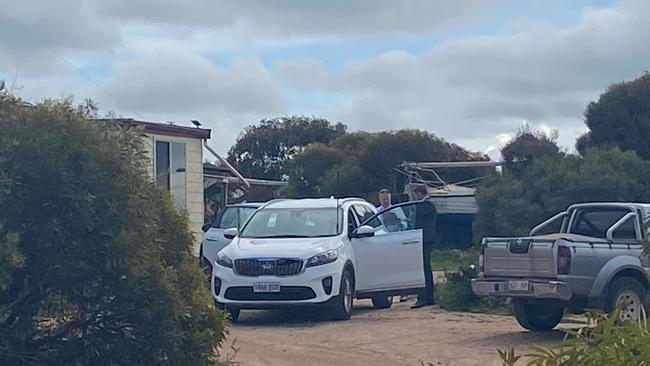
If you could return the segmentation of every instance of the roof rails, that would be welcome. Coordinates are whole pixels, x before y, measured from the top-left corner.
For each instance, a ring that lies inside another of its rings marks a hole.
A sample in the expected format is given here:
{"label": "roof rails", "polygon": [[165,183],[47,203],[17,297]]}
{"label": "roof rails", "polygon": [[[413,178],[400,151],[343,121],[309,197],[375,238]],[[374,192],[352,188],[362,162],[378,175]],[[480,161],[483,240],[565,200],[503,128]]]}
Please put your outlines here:
{"label": "roof rails", "polygon": [[[366,201],[365,199],[357,197],[352,197],[340,198],[340,199],[333,197],[329,197],[331,198],[314,198],[317,199],[328,199],[337,200],[340,206],[340,204],[352,201]],[[263,208],[268,206],[268,205],[285,201],[297,200],[296,199],[282,198],[277,198],[279,199],[274,199],[267,202],[263,204],[260,208]]]}
{"label": "roof rails", "polygon": [[275,199],[268,201],[261,206],[260,208],[263,208],[271,204],[280,202],[289,200],[290,199],[282,198],[278,198],[280,199]]}

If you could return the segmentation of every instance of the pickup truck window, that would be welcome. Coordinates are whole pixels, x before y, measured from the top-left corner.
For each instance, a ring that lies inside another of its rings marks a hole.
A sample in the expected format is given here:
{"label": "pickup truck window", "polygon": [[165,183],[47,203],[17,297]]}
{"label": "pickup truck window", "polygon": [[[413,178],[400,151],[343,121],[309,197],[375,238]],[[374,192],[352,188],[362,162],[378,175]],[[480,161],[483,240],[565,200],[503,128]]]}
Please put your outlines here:
{"label": "pickup truck window", "polygon": [[[583,209],[578,212],[575,219],[571,233],[597,238],[606,238],[607,230],[615,223],[630,211],[623,208],[595,208],[593,209]],[[628,220],[614,232],[614,238],[623,239],[636,239],[634,220]]]}

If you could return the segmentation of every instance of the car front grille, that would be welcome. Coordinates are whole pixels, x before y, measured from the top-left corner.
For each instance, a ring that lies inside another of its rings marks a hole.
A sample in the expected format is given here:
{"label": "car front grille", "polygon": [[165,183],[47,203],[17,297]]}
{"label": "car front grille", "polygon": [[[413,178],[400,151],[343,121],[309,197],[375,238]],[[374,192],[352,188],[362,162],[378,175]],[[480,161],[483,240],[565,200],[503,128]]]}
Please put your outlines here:
{"label": "car front grille", "polygon": [[241,287],[231,287],[226,290],[224,297],[229,300],[238,301],[294,301],[307,300],[317,298],[315,293],[310,287],[288,286],[282,286],[280,292],[272,293],[257,293],[253,291],[253,287],[247,287],[243,286]]}
{"label": "car front grille", "polygon": [[236,273],[243,276],[275,276],[279,277],[296,275],[300,273],[303,265],[303,261],[298,259],[239,259],[235,260],[235,265]]}

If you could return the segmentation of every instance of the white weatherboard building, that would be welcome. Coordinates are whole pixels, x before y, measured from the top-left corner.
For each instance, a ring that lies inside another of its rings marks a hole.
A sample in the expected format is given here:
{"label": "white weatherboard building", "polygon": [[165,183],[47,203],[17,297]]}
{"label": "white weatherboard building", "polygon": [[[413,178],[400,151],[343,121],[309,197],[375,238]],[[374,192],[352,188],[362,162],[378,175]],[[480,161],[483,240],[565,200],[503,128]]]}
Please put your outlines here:
{"label": "white weatherboard building", "polygon": [[194,253],[198,256],[199,245],[203,236],[202,228],[204,221],[204,210],[203,157],[203,143],[210,138],[211,130],[207,129],[182,126],[166,123],[158,123],[141,121],[130,119],[116,119],[118,123],[130,126],[143,126],[145,133],[145,145],[150,161],[150,173],[158,187],[171,193],[175,207],[179,210],[188,212],[190,229],[195,237]]}
{"label": "white weatherboard building", "polygon": [[[233,167],[213,150],[207,143],[211,136],[211,129],[182,126],[169,123],[150,122],[131,119],[113,119],[112,121],[128,126],[145,128],[145,146],[150,162],[150,174],[159,188],[170,192],[175,206],[180,211],[184,211],[188,214],[190,228],[195,238],[194,254],[198,256],[203,234],[202,228],[204,224],[211,222],[215,213],[228,204],[244,202],[250,199],[257,201],[265,201],[275,197],[278,189],[286,185],[286,182],[271,181],[245,178]],[[204,150],[217,157],[218,164],[204,163]]]}

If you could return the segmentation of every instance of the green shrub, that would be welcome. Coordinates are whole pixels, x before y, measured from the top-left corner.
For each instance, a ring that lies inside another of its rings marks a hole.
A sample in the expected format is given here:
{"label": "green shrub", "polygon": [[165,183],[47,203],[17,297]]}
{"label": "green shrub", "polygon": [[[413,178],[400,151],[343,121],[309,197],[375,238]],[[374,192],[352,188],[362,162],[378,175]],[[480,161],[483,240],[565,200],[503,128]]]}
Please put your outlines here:
{"label": "green shrub", "polygon": [[588,318],[595,327],[585,327],[575,331],[568,331],[565,340],[559,344],[548,347],[534,347],[531,353],[527,354],[523,358],[512,350],[498,352],[505,366],[511,366],[518,365],[520,360],[525,359],[527,366],[599,366],[622,365],[637,366],[648,365],[650,358],[650,331],[645,321],[639,322],[626,322],[618,325],[618,315],[614,314],[610,316],[602,313],[589,313]]}
{"label": "green shrub", "polygon": [[471,279],[477,276],[476,270],[470,267],[465,267],[456,272],[449,272],[445,274],[446,282],[439,284],[436,292],[438,304],[445,310],[450,310],[465,311],[477,307],[480,303],[481,298],[474,294],[471,288]]}
{"label": "green shrub", "polygon": [[466,268],[472,265],[478,265],[478,254],[477,252],[454,249],[433,249],[431,257],[431,265],[433,271],[457,271],[462,268]]}
{"label": "green shrub", "polygon": [[148,175],[141,131],[126,129],[114,124],[86,120],[82,112],[68,102],[47,101],[33,106],[3,94],[0,98],[0,365],[212,365],[218,363],[217,348],[224,338],[224,315],[215,310],[203,279],[190,252],[193,238],[188,229],[187,219],[175,211],[168,194],[157,190]]}
{"label": "green shrub", "polygon": [[474,266],[462,266],[458,271],[448,272],[445,275],[446,282],[436,284],[435,290],[436,300],[441,308],[450,311],[475,311],[486,312],[507,313],[511,312],[506,299],[493,297],[479,297],[472,291],[471,284],[471,280],[476,277],[478,273]]}

